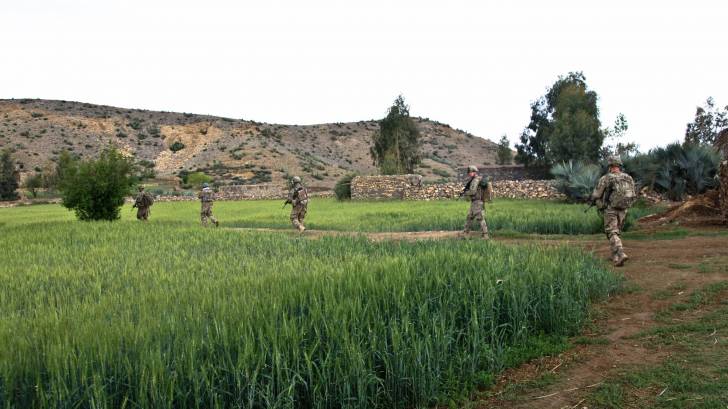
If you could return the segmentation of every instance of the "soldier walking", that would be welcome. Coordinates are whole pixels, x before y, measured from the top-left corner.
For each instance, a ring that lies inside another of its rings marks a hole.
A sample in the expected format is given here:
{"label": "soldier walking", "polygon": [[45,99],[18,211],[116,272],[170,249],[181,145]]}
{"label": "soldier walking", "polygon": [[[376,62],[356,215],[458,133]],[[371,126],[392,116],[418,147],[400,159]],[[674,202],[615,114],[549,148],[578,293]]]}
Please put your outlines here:
{"label": "soldier walking", "polygon": [[201,201],[201,223],[203,227],[207,227],[208,219],[218,228],[219,224],[215,217],[212,214],[212,207],[214,200],[214,193],[207,183],[203,183],[203,189],[199,192],[198,197]]}
{"label": "soldier walking", "polygon": [[137,219],[144,222],[147,222],[150,214],[150,208],[153,204],[154,201],[152,195],[145,191],[144,187],[140,185],[138,188],[139,192],[135,198],[133,208],[137,208]]}
{"label": "soldier walking", "polygon": [[460,195],[472,200],[467,216],[462,236],[467,236],[470,230],[471,223],[475,220],[480,224],[482,238],[488,241],[489,237],[487,223],[484,214],[484,202],[492,200],[492,189],[487,178],[478,175],[478,170],[476,166],[470,165],[468,168],[468,179]]}
{"label": "soldier walking", "polygon": [[290,218],[292,225],[302,233],[306,230],[303,224],[307,212],[308,196],[307,189],[302,184],[301,178],[295,175],[292,179],[292,187],[289,192],[286,203],[291,203],[293,207],[291,211]]}
{"label": "soldier walking", "polygon": [[626,219],[628,209],[636,199],[634,182],[631,176],[621,170],[622,162],[618,156],[613,156],[608,159],[609,172],[600,178],[591,196],[591,200],[603,213],[605,234],[609,240],[612,254],[612,260],[615,266],[622,266],[630,258],[625,254],[620,236]]}

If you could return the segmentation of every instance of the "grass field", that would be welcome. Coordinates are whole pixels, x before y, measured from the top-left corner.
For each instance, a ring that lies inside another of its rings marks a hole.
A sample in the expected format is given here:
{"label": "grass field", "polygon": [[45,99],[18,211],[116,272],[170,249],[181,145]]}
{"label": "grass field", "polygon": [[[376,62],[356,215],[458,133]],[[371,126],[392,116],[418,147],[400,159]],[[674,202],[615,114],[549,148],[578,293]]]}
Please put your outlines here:
{"label": "grass field", "polygon": [[[469,203],[462,201],[435,201],[403,202],[399,201],[371,202],[338,202],[332,199],[313,199],[310,204],[306,222],[308,228],[320,230],[379,232],[444,230],[462,230]],[[486,206],[486,215],[490,229],[494,231],[547,234],[595,234],[603,231],[601,218],[594,209],[584,214],[585,206],[555,202],[531,200],[498,200]],[[288,217],[291,208],[281,209],[282,201],[256,201],[216,202],[213,212],[225,227],[246,227],[287,229],[291,227]],[[57,204],[31,206],[0,210],[0,223],[10,224],[73,220],[73,214]],[[153,206],[151,219],[153,223],[168,222],[191,224],[199,222],[199,202],[168,202],[158,203]],[[632,208],[627,224],[628,230],[634,219],[654,211],[647,208]],[[135,213],[127,205],[122,211],[123,220],[133,220]]]}
{"label": "grass field", "polygon": [[[605,297],[618,286],[620,280],[590,255],[564,247],[511,246],[477,241],[370,242],[362,238],[332,237],[310,240],[277,233],[240,232],[196,227],[197,203],[159,204],[153,208],[154,223],[67,222],[73,215],[54,205],[0,210],[0,345],[0,407],[178,408],[183,407],[306,408],[354,408],[426,406],[445,401],[478,385],[490,383],[497,370],[559,347],[564,335],[576,333],[586,318],[589,301]],[[316,228],[432,228],[426,215],[444,213],[438,221],[461,219],[465,204],[445,201],[417,207],[421,220],[404,212],[412,206],[395,203],[359,204],[352,210],[331,201],[313,201],[311,225]],[[260,225],[287,227],[286,211],[277,209],[279,202],[216,203],[218,214],[224,222],[253,227],[256,215],[264,216]],[[500,202],[494,209],[516,208],[518,202]],[[371,218],[352,223],[347,216],[369,214]],[[384,225],[376,209],[392,215]],[[325,208],[336,217],[328,222]]]}

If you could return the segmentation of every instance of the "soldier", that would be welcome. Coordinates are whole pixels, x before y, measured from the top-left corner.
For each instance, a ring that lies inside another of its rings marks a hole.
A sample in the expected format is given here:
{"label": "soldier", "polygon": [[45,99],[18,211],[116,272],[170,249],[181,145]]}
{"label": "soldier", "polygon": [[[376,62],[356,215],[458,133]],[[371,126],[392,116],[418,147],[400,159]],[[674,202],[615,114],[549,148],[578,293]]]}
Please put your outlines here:
{"label": "soldier", "polygon": [[305,227],[303,223],[307,211],[308,197],[307,189],[302,184],[300,176],[293,176],[292,181],[293,185],[284,204],[291,203],[293,207],[291,211],[290,218],[292,225],[302,233],[305,231]]}
{"label": "soldier", "polygon": [[633,204],[636,198],[634,181],[631,176],[621,171],[622,161],[618,156],[613,156],[608,159],[609,172],[600,178],[591,196],[591,201],[603,212],[605,233],[610,243],[613,264],[621,267],[629,258],[624,252],[620,235],[625,223],[628,208]]}
{"label": "soldier", "polygon": [[139,192],[135,199],[134,203],[133,208],[137,208],[137,219],[144,222],[148,221],[150,213],[150,208],[153,204],[154,201],[152,195],[145,191],[144,187],[140,185],[138,188]]}
{"label": "soldier", "polygon": [[220,224],[212,214],[212,207],[214,200],[214,193],[207,183],[203,183],[203,188],[197,197],[201,200],[201,222],[203,227],[207,227],[207,222],[209,218],[217,228]]}
{"label": "soldier", "polygon": [[471,200],[471,205],[468,212],[462,236],[467,236],[470,230],[470,226],[473,220],[479,221],[482,232],[482,238],[488,241],[489,237],[487,223],[484,216],[484,201],[492,201],[492,188],[487,178],[478,175],[478,168],[470,164],[468,168],[468,179],[461,193],[461,197],[463,196]]}

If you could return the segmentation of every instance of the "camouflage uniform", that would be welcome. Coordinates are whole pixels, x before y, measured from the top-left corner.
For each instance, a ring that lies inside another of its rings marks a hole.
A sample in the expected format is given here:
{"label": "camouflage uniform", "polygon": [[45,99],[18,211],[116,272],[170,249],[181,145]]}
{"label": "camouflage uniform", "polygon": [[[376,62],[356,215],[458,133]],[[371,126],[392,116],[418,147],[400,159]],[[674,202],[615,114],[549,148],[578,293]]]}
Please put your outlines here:
{"label": "camouflage uniform", "polygon": [[150,208],[153,203],[153,199],[151,195],[142,188],[140,188],[138,194],[135,199],[134,205],[137,209],[137,219],[141,221],[148,221],[150,213]]}
{"label": "camouflage uniform", "polygon": [[291,211],[290,218],[292,225],[301,232],[306,231],[303,222],[307,212],[308,196],[307,190],[302,184],[299,177],[294,177],[293,180],[294,181],[293,186],[289,192],[287,198],[293,207]]}
{"label": "camouflage uniform", "polygon": [[220,225],[219,224],[215,217],[212,214],[212,207],[214,200],[214,193],[211,188],[205,184],[202,190],[198,195],[198,197],[201,201],[201,222],[204,227],[207,227],[208,218],[216,226]]}
{"label": "camouflage uniform", "polygon": [[467,182],[463,191],[463,195],[471,200],[471,204],[467,216],[463,232],[464,236],[468,234],[470,230],[470,226],[473,220],[479,222],[484,240],[485,239],[489,239],[489,234],[486,220],[484,215],[485,211],[483,202],[491,200],[490,194],[490,190],[483,188],[480,184],[482,177],[477,175],[470,178],[471,179]]}
{"label": "camouflage uniform", "polygon": [[[603,211],[604,225],[604,230],[606,235],[609,240],[612,256],[612,260],[616,266],[621,266],[629,257],[624,253],[622,241],[620,236],[626,219],[628,206],[616,206],[607,196],[614,194],[612,189],[618,189],[621,182],[632,185],[632,192],[634,192],[634,182],[631,176],[621,171],[617,173],[610,172],[600,178],[591,196],[592,200],[596,201],[598,208]],[[621,165],[621,160],[617,163]]]}

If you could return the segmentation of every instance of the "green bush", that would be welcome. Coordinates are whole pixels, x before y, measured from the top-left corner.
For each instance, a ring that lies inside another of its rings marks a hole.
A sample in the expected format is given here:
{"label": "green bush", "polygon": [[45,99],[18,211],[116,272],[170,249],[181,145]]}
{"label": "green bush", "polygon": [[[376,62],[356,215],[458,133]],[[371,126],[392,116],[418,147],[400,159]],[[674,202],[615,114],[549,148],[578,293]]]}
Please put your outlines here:
{"label": "green bush", "polygon": [[112,221],[119,218],[119,211],[124,201],[135,181],[133,174],[134,167],[131,161],[114,148],[106,148],[96,160],[80,161],[72,159],[64,165],[65,167],[60,178],[59,190],[62,197],[62,205],[68,209],[72,209],[80,220],[105,220]]}
{"label": "green bush", "polygon": [[182,142],[178,141],[174,142],[169,148],[172,152],[176,152],[181,150],[185,148],[185,146]]}
{"label": "green bush", "polygon": [[712,147],[705,145],[687,144],[683,145],[676,143],[667,146],[654,149],[645,154],[641,154],[624,159],[625,169],[635,180],[639,188],[646,186],[655,191],[665,193],[671,200],[681,200],[685,194],[700,194],[717,186],[717,182],[714,178],[720,162],[720,156]]}
{"label": "green bush", "polygon": [[13,161],[12,156],[9,150],[7,149],[0,151],[0,200],[7,201],[16,200],[18,197],[17,193],[18,183],[18,176]]}
{"label": "green bush", "polygon": [[335,185],[334,190],[335,196],[337,200],[346,200],[351,199],[351,182],[354,177],[357,176],[354,172],[346,175],[339,179]]}
{"label": "green bush", "polygon": [[202,172],[194,172],[187,174],[184,180],[185,184],[189,187],[200,188],[203,183],[210,183],[213,181],[213,177],[209,176]]}
{"label": "green bush", "polygon": [[599,166],[578,161],[573,161],[569,161],[554,165],[551,170],[551,174],[555,177],[557,190],[564,194],[572,201],[585,201],[589,198],[597,183],[602,172]]}

